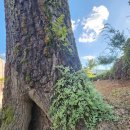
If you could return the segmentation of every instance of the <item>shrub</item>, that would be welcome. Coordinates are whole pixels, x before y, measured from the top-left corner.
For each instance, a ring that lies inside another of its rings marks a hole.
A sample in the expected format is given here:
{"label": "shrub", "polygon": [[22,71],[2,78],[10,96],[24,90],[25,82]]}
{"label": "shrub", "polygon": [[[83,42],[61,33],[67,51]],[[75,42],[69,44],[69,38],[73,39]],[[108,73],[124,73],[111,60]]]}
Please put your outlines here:
{"label": "shrub", "polygon": [[53,124],[52,129],[54,130],[58,129],[63,130],[68,130],[75,129],[76,126],[79,121],[83,120],[86,126],[89,130],[93,130],[98,122],[102,121],[103,120],[111,120],[115,119],[115,118],[112,106],[109,105],[104,102],[102,97],[97,91],[91,81],[87,78],[85,73],[83,71],[73,72],[68,68],[66,68],[60,67],[60,72],[62,73],[62,77],[58,80],[54,88],[54,95],[52,99],[52,103],[50,111],[50,113],[52,120]]}
{"label": "shrub", "polygon": [[92,71],[92,70],[88,68],[84,68],[84,72],[85,72],[88,78],[92,79],[96,77],[96,76]]}
{"label": "shrub", "polygon": [[128,61],[127,63],[127,61],[124,57],[123,55],[121,58],[117,59],[115,63],[114,64],[113,68],[114,72],[114,79],[118,79],[119,81],[119,79],[128,80],[130,79],[130,65]]}
{"label": "shrub", "polygon": [[126,64],[130,65],[130,38],[126,40],[128,41],[126,42],[124,47],[123,50],[124,52],[123,59],[125,63]]}
{"label": "shrub", "polygon": [[99,74],[95,77],[92,79],[95,81],[99,79],[102,80],[113,79],[114,77],[113,78],[114,73],[113,69],[109,70],[108,70],[100,74]]}

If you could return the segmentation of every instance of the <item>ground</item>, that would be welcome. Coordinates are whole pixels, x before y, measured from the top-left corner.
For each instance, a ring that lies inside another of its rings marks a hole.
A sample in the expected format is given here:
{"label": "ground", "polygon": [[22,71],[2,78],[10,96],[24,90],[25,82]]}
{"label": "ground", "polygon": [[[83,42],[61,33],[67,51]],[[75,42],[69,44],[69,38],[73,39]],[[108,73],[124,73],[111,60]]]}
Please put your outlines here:
{"label": "ground", "polygon": [[130,81],[122,81],[118,80],[120,81],[115,80],[117,81],[105,80],[101,80],[103,81],[99,81],[95,82],[95,85],[98,91],[101,92],[101,93],[105,99],[109,101],[109,102],[115,106],[116,106],[119,107],[117,106],[124,107],[130,109]]}
{"label": "ground", "polygon": [[100,124],[96,130],[130,130],[130,81],[124,81],[118,80],[114,81],[108,80],[103,80],[101,81],[97,81],[96,80],[95,85],[98,91],[102,94],[104,98],[108,103],[113,105],[115,107],[115,111],[118,116],[120,117],[118,122],[106,123],[105,122]]}

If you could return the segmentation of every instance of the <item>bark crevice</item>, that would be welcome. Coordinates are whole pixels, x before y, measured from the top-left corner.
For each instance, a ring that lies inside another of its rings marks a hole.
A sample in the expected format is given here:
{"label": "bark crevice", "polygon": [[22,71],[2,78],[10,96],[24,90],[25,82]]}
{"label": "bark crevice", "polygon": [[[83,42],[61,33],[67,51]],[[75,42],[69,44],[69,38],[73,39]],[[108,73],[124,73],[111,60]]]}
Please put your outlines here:
{"label": "bark crevice", "polygon": [[37,104],[38,107],[43,111],[45,115],[48,119],[51,123],[51,119],[48,113],[49,113],[49,106],[50,106],[48,98],[43,94],[42,93],[37,91],[38,90],[33,89],[29,91],[29,95],[33,102],[34,100],[35,104]]}

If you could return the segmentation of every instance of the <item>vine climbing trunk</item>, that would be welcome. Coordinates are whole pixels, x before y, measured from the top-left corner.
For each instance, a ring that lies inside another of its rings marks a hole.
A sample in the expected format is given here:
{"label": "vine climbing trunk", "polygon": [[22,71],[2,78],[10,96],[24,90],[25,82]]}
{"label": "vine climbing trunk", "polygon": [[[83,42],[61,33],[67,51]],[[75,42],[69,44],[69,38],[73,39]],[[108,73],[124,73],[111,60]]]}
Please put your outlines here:
{"label": "vine climbing trunk", "polygon": [[[59,65],[68,66],[72,68],[76,71],[80,69],[80,63],[71,26],[70,15],[69,8],[67,0],[5,0],[6,31],[6,52],[5,81],[5,85],[3,95],[3,112],[8,112],[3,114],[6,115],[2,123],[1,129],[8,130],[50,130],[51,120],[48,113],[50,105],[52,94],[53,94],[52,89],[55,83],[60,76],[56,68]],[[8,117],[13,114],[13,118]],[[5,111],[11,108],[10,111]]]}

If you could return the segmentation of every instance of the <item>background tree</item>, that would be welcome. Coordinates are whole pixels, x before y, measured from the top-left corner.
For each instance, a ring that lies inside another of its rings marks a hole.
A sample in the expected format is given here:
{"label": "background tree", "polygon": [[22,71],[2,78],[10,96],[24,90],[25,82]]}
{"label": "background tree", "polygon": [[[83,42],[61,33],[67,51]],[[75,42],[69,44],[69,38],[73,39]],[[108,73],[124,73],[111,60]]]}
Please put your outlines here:
{"label": "background tree", "polygon": [[96,76],[93,71],[93,69],[96,65],[97,66],[96,60],[94,58],[92,59],[88,59],[87,61],[87,65],[88,66],[84,67],[84,70],[86,74],[89,78],[94,78]]}
{"label": "background tree", "polygon": [[102,55],[98,57],[98,63],[104,65],[111,65],[109,64],[113,63],[113,68],[112,66],[111,70],[106,73],[105,72],[106,77],[113,77],[115,79],[129,79],[130,65],[130,57],[129,59],[130,53],[130,42],[129,38],[126,37],[124,33],[125,32],[121,32],[118,30],[114,29],[114,28],[110,26],[112,25],[107,24],[105,28],[104,27],[105,37],[108,43],[108,48],[109,54],[107,55]]}
{"label": "background tree", "polygon": [[88,61],[88,66],[90,70],[91,68],[91,70],[96,66],[96,62],[95,59],[91,59],[89,60]]}
{"label": "background tree", "polygon": [[112,63],[114,60],[115,62],[116,56],[106,55],[102,55],[98,57],[98,64],[103,65],[108,65]]}
{"label": "background tree", "polygon": [[3,112],[4,116],[1,129],[8,130],[49,130],[50,128],[51,120],[48,114],[49,109],[52,95],[52,89],[55,83],[60,76],[56,68],[54,68],[58,65],[68,66],[72,68],[76,71],[81,67],[76,47],[74,38],[71,27],[70,16],[69,8],[67,0],[5,0],[6,29],[6,49],[7,47],[6,54],[5,79],[6,78],[3,97]]}
{"label": "background tree", "polygon": [[108,46],[106,50],[103,55],[100,55],[97,59],[99,64],[106,65],[113,63],[115,60],[123,55],[124,55],[124,48],[126,45],[126,35],[125,37],[124,32],[119,32],[121,31],[117,30],[110,25],[111,24],[106,24],[103,30],[103,34]]}

